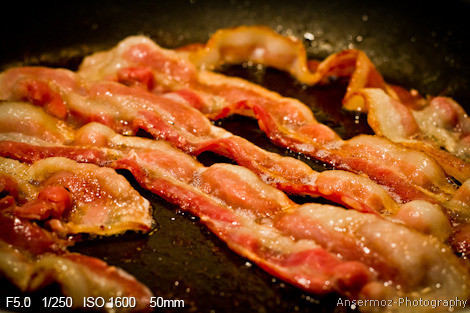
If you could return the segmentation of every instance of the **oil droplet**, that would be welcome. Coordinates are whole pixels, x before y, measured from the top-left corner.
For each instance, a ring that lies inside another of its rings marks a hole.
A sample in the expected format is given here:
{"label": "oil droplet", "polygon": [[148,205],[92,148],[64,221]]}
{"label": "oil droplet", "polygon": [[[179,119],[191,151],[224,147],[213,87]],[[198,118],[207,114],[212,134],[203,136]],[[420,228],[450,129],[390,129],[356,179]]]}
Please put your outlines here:
{"label": "oil droplet", "polygon": [[304,32],[304,38],[307,40],[313,41],[314,39],[314,35],[311,33],[310,32],[306,32],[305,34]]}

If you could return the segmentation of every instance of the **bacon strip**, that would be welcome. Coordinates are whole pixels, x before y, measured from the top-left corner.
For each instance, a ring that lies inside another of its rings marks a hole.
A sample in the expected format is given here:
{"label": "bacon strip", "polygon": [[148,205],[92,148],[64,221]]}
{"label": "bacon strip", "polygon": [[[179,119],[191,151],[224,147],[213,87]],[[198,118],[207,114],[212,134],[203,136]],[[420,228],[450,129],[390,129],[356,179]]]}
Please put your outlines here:
{"label": "bacon strip", "polygon": [[[19,192],[24,200],[29,202],[15,209],[15,216],[36,220],[53,219],[48,221],[52,227],[64,235],[69,234],[87,233],[101,235],[112,235],[124,232],[128,230],[149,231],[153,221],[150,211],[150,205],[148,201],[137,193],[126,179],[109,168],[101,168],[91,164],[79,164],[68,159],[51,157],[37,162],[29,167],[10,159],[0,158],[0,174],[9,175],[15,179],[22,188]],[[2,146],[2,155],[8,154],[4,146]],[[34,186],[31,182],[35,182]]]}
{"label": "bacon strip", "polygon": [[[243,168],[227,165],[217,165],[205,168],[190,156],[171,147],[166,143],[146,139],[122,137],[120,136],[106,141],[109,146],[118,144],[124,149],[131,144],[134,149],[129,150],[130,154],[109,165],[115,168],[130,170],[142,186],[198,216],[216,234],[229,244],[235,251],[257,262],[273,274],[299,286],[296,277],[301,273],[316,283],[306,287],[300,286],[317,293],[325,293],[334,291],[350,294],[357,292],[354,288],[368,282],[370,273],[367,268],[354,262],[344,262],[313,243],[296,243],[287,237],[277,235],[275,230],[266,225],[259,225],[253,220],[270,218],[280,211],[295,205],[280,191],[261,182],[254,174]],[[277,261],[278,253],[285,254],[298,250],[313,255],[325,261],[310,268],[288,266]],[[35,160],[39,157],[48,157],[39,147],[32,147],[27,151],[24,143],[19,143],[24,153],[23,159]],[[59,146],[47,147],[52,155],[67,155],[67,150]],[[346,273],[329,266],[339,266],[344,263],[354,268],[354,273]],[[263,252],[268,242],[272,242],[273,255],[270,256]],[[90,138],[87,131],[82,128],[80,141]],[[89,132],[97,131],[96,127],[104,129],[100,124],[93,124]],[[16,155],[15,146],[10,142],[11,157]],[[349,286],[342,286],[346,279],[351,282]],[[283,241],[281,249],[275,245]],[[241,189],[246,193],[241,193],[240,186],[245,186]],[[252,233],[257,229],[257,235]]]}
{"label": "bacon strip", "polygon": [[[194,154],[209,150],[231,157],[239,163],[253,170],[266,181],[288,192],[319,195],[350,207],[366,212],[376,212],[384,214],[395,214],[399,208],[382,189],[365,178],[340,171],[334,171],[319,175],[303,163],[291,158],[283,158],[275,154],[266,152],[243,139],[232,135],[224,130],[213,126],[195,110],[175,100],[178,96],[173,94],[164,96],[153,95],[139,89],[131,88],[111,82],[101,82],[91,85],[89,98],[80,96],[86,94],[83,88],[80,94],[69,92],[64,88],[60,89],[62,94],[66,94],[67,102],[74,114],[84,121],[93,120],[90,115],[113,116],[100,121],[120,131],[124,130],[113,121],[119,121],[123,127],[129,127],[133,118],[133,123],[139,125],[155,136],[168,140],[181,149]],[[13,69],[3,74],[3,80],[9,81],[8,77],[21,77],[21,79],[37,79],[50,80],[55,89],[63,85],[68,86],[74,84],[70,82],[57,85],[63,71],[57,73],[50,69],[34,68],[25,68],[23,76],[19,75],[24,69]],[[395,183],[407,198],[414,198],[405,187]],[[405,154],[392,146],[395,155]],[[441,198],[440,202],[446,204],[449,199]],[[412,164],[412,170],[419,169],[417,165]],[[412,154],[408,153],[407,157],[411,163]],[[4,91],[4,97],[10,96]],[[69,80],[73,75],[66,75]],[[419,161],[420,155],[415,158]],[[457,209],[452,205],[452,210]]]}
{"label": "bacon strip", "polygon": [[[425,297],[444,298],[456,292],[455,288],[466,284],[466,270],[448,248],[433,237],[427,237],[406,227],[370,214],[359,215],[345,218],[345,209],[329,206],[312,204],[300,206],[294,203],[278,190],[263,183],[251,172],[241,167],[225,164],[218,164],[205,168],[189,156],[169,147],[165,149],[155,149],[166,143],[143,139],[117,136],[107,144],[113,146],[118,142],[134,146],[129,155],[114,162],[113,168],[128,169],[143,187],[193,213],[236,252],[252,260],[269,272],[303,289],[320,294],[334,291],[353,297],[395,297],[399,295],[408,295],[430,285],[432,292],[426,295],[418,294]],[[296,223],[298,229],[310,229],[317,226],[319,216],[330,219],[332,223],[343,223],[342,227],[356,231],[355,218],[367,220],[367,225],[379,225],[368,233],[364,232],[347,240],[337,240],[334,246],[328,244],[326,238],[336,238],[337,227],[323,233],[323,237],[301,238],[294,234],[286,221],[297,218],[297,211],[316,209]],[[416,243],[417,248],[409,252],[406,241],[397,244],[394,249],[379,251],[385,262],[376,265],[368,255],[392,239],[396,231]],[[415,260],[416,269],[423,270],[419,280],[401,272],[408,266],[402,263],[398,266],[396,256],[410,255],[406,259]],[[395,276],[397,271],[401,273],[399,281],[402,291],[398,292],[392,287],[384,287],[384,282]],[[364,248],[346,254],[352,242]],[[386,226],[393,229],[385,236],[375,236]],[[457,292],[459,297],[468,297],[466,287]],[[436,270],[432,270],[424,264],[438,264]],[[352,224],[343,225],[347,220]],[[442,284],[436,289],[435,284]],[[326,212],[319,215],[315,212]],[[374,269],[371,273],[369,267]]]}
{"label": "bacon strip", "polygon": [[441,167],[425,154],[398,146],[385,139],[369,136],[362,136],[345,141],[340,139],[331,129],[317,122],[308,108],[297,100],[282,97],[265,89],[237,78],[230,78],[207,71],[199,71],[182,56],[173,51],[162,49],[146,37],[132,37],[123,41],[114,49],[86,58],[80,69],[80,74],[90,79],[118,79],[119,67],[143,67],[153,71],[157,86],[153,91],[158,93],[162,90],[191,90],[201,101],[195,103],[195,107],[212,118],[219,118],[231,113],[250,114],[257,118],[261,128],[274,143],[315,158],[341,169],[367,175],[375,181],[385,186],[403,202],[419,199],[445,204],[455,192],[455,186],[448,181]]}
{"label": "bacon strip", "polygon": [[[186,182],[192,167],[199,167],[192,158],[162,142],[118,135],[109,128],[101,124],[91,123],[78,130],[74,144],[79,146],[54,146],[39,143],[33,137],[29,142],[35,145],[29,145],[27,139],[17,134],[0,134],[0,150],[5,151],[3,155],[29,162],[52,156],[64,156],[80,162],[89,162],[104,166],[111,166],[112,162],[122,157],[131,150],[151,149],[155,151],[160,151],[159,155],[160,163],[164,160],[165,167],[175,167],[179,170],[172,175],[183,175]],[[443,213],[441,208],[422,201],[412,201],[401,207],[395,202],[378,186],[371,184],[368,179],[343,171],[325,171],[317,175],[315,185],[319,193],[330,199],[339,203],[346,203],[348,207],[355,208],[362,212],[371,212],[378,213],[384,216],[396,219],[425,233],[436,235],[444,241],[450,235],[450,226],[447,218]],[[185,159],[190,168],[182,167],[180,163],[176,165],[173,159]],[[167,151],[172,157],[163,157],[161,151]],[[95,149],[100,146],[112,149]],[[81,146],[94,146],[94,149],[86,148]],[[460,205],[453,205],[456,211]],[[371,206],[375,211],[366,210]],[[345,189],[348,193],[344,194]]]}
{"label": "bacon strip", "polygon": [[[424,235],[375,215],[356,212],[348,212],[340,208],[312,204],[300,206],[293,203],[280,191],[263,183],[248,170],[230,165],[216,165],[206,168],[184,158],[177,158],[174,150],[142,149],[126,149],[130,146],[145,145],[142,141],[119,148],[119,152],[107,154],[111,148],[93,150],[103,152],[112,157],[100,163],[110,167],[128,169],[144,187],[200,217],[203,222],[235,251],[253,260],[269,272],[306,290],[318,293],[336,291],[351,297],[382,298],[392,299],[398,296],[405,296],[435,299],[445,299],[455,295],[467,299],[469,295],[468,271],[446,246],[433,237]],[[105,114],[90,116],[120,129],[122,133],[133,133],[136,127],[157,128],[163,135],[170,129],[168,125],[161,126],[151,120],[157,116],[161,122],[174,117],[169,106],[162,115],[158,115],[158,110],[137,111],[137,125],[111,118]],[[29,154],[18,154],[22,159],[44,157],[49,153],[72,152],[74,158],[84,158],[72,146],[48,145],[45,152]],[[135,90],[153,87],[155,83],[146,74],[133,75],[131,71],[121,73],[121,80],[129,84],[136,80]],[[318,133],[323,136],[317,139],[329,143],[336,136],[321,126],[305,128],[301,125],[301,136]],[[110,95],[106,93],[112,84],[95,84],[96,89],[92,103],[101,104]],[[124,93],[121,98],[112,103],[126,103],[120,114],[134,118],[135,102],[127,102]],[[110,142],[98,136],[90,137],[94,144],[109,147]],[[252,109],[248,103],[238,103],[233,109],[246,113]],[[304,113],[300,108],[294,115],[286,115],[289,122],[294,121]],[[76,89],[64,103],[83,96]],[[409,272],[409,268],[418,268],[416,279]],[[20,145],[7,142],[12,148],[21,146],[23,152],[27,144]],[[415,244],[410,252],[407,240],[411,240]],[[83,118],[83,111],[77,110],[76,118]],[[451,194],[460,195],[453,190],[443,201],[447,201]],[[86,131],[80,141],[86,142],[87,138]],[[419,176],[420,183],[426,185],[427,181]],[[183,128],[188,133],[196,128]],[[112,112],[105,104],[104,111]],[[44,104],[44,110],[52,109]],[[394,241],[397,233],[400,240]],[[136,109],[143,109],[138,103]],[[42,149],[32,147],[33,151]]]}
{"label": "bacon strip", "polygon": [[213,70],[224,64],[240,64],[246,62],[251,62],[264,65],[288,72],[300,82],[309,85],[313,85],[327,81],[331,77],[346,77],[350,78],[346,93],[343,102],[345,109],[360,111],[365,109],[362,99],[355,97],[354,92],[366,87],[382,89],[394,94],[384,81],[380,74],[364,52],[355,49],[345,50],[331,55],[323,61],[318,63],[307,59],[307,54],[304,46],[297,38],[281,36],[269,28],[257,26],[241,26],[233,28],[222,29],[213,34],[205,45],[193,45],[187,48],[183,47],[178,51],[183,51],[194,65],[201,69]]}
{"label": "bacon strip", "polygon": [[[409,139],[413,137],[406,145],[424,151],[430,155],[451,175],[462,182],[470,178],[469,152],[470,136],[470,119],[461,106],[451,99],[442,97],[436,97],[426,101],[414,90],[408,91],[400,87],[386,84],[372,63],[363,52],[356,50],[347,50],[331,55],[312,69],[306,55],[305,47],[294,38],[281,36],[267,28],[242,26],[237,28],[220,30],[213,35],[206,44],[188,49],[187,56],[197,67],[212,70],[226,63],[234,63],[253,62],[287,71],[301,82],[310,85],[324,81],[329,77],[349,77],[349,83],[343,101],[343,107],[348,110],[368,112],[368,121],[376,133],[396,142],[404,143],[402,137],[397,141],[398,130]],[[383,129],[393,121],[402,122],[398,127],[390,127],[386,133]],[[415,137],[418,123],[421,138]],[[392,118],[389,113],[398,110],[396,118]],[[445,148],[449,153],[443,152],[438,148]],[[385,118],[377,118],[380,113]],[[408,133],[403,133],[406,127]],[[388,103],[387,108],[382,107]]]}
{"label": "bacon strip", "polygon": [[[73,297],[73,308],[82,307],[84,296],[96,297],[100,296],[106,298],[119,296],[130,297],[135,297],[137,304],[133,311],[138,312],[149,312],[152,293],[134,278],[122,270],[109,265],[98,259],[74,253],[66,252],[65,243],[44,229],[31,222],[11,216],[4,212],[0,212],[1,227],[0,234],[0,272],[4,275],[21,290],[25,292],[33,292],[54,282],[60,283],[64,295]],[[130,309],[117,309],[117,312],[126,312]]]}
{"label": "bacon strip", "polygon": [[383,136],[393,141],[425,152],[433,157],[444,169],[450,175],[462,182],[470,179],[470,119],[463,109],[453,100],[443,97],[432,98],[425,106],[419,109],[414,109],[394,99],[379,89],[365,88],[355,93],[357,97],[362,97],[368,110],[368,120],[369,124],[377,135]]}
{"label": "bacon strip", "polygon": [[[310,250],[296,252],[291,250],[297,246],[290,242],[285,242],[284,237],[272,233],[273,229],[264,229],[262,221],[260,225],[254,225],[241,218],[234,220],[224,215],[220,217],[221,211],[217,210],[217,216],[212,210],[200,212],[200,208],[194,208],[194,200],[190,203],[179,204],[182,205],[186,204],[191,212],[201,217],[203,221],[209,223],[209,227],[233,248],[237,252],[250,258],[259,264],[268,271],[307,290],[313,291],[318,293],[318,277],[309,276],[307,268],[316,267],[319,265],[318,254],[317,250],[314,252]],[[268,187],[260,188],[259,183],[255,176],[250,177],[251,182],[256,184],[256,188],[251,188],[243,187],[241,195],[239,189],[242,184],[238,182],[237,176],[241,176],[245,177],[252,174],[241,168],[234,168],[228,164],[224,166],[218,165],[207,168],[197,181],[201,189],[222,200],[236,210],[239,214],[248,209],[249,215],[254,214],[256,218],[261,218],[265,221],[269,221],[270,218],[274,218],[274,222],[280,215],[283,218],[292,217],[297,208],[299,210],[306,206],[296,206],[290,205],[288,209],[282,209],[270,203],[272,196],[267,199],[263,197],[263,202],[269,201],[266,205],[261,205],[253,200],[258,199],[254,196],[260,194],[262,195],[274,194],[276,190],[267,191]],[[435,255],[430,258],[441,259],[443,251],[447,254],[445,258],[454,258],[452,252],[439,244],[437,240],[432,243],[427,239],[417,236],[407,228],[390,222],[383,222],[387,225],[390,223],[395,226],[388,226],[396,229],[390,230],[390,235],[378,241],[391,239],[396,231],[400,232],[405,232],[404,236],[412,236],[407,238],[417,243],[420,247],[412,251],[421,251],[417,253],[423,256],[413,255],[409,255],[411,259],[421,264],[412,267],[416,270],[419,268],[430,274],[430,276],[426,275],[416,281],[411,282],[409,278],[413,277],[402,273],[405,280],[401,283],[416,291],[415,287],[421,288],[423,282],[428,280],[433,281],[443,272],[439,271],[429,271],[419,260],[427,259],[431,255]],[[336,275],[343,270],[354,277],[345,281],[345,277],[331,281],[336,287],[341,286],[344,288],[357,288],[368,280],[363,271],[361,265],[354,263],[354,264],[332,265]],[[342,240],[335,241],[335,247],[330,246],[328,239],[331,234],[328,230],[322,239],[315,237],[314,242],[319,243],[323,247],[328,247],[327,250],[332,251],[329,249],[349,250],[351,242]],[[342,209],[332,207],[330,213],[324,213],[331,222],[349,220],[351,224],[342,225],[346,229],[355,227],[355,217],[350,219],[346,219],[338,212],[347,212]],[[381,219],[368,214],[361,214],[366,220],[371,219],[368,225],[377,225],[369,234],[363,233],[367,238],[372,237],[377,238],[376,233],[385,234],[380,230],[383,226],[376,219]],[[307,223],[303,223],[302,220],[296,219],[294,228],[299,229],[309,228],[318,223],[316,215],[310,214],[310,219]],[[149,182],[145,181],[143,185],[150,190],[158,194],[163,188],[166,190],[175,190],[165,185],[162,186],[154,181]],[[137,157],[128,167],[142,184],[139,174],[135,167],[146,162]],[[383,249],[380,253],[381,256],[387,259],[384,263],[387,267],[399,260],[403,255],[397,254],[395,261],[389,260],[390,253]],[[406,245],[406,240],[397,245],[398,241],[393,240],[395,247],[403,253],[410,254],[402,250]],[[311,204],[317,211],[324,212],[328,211],[327,206]],[[358,255],[345,257],[346,253],[340,253],[344,260],[364,259]],[[290,236],[291,234],[280,225],[275,222],[274,226],[274,230],[280,229],[283,233]],[[269,265],[268,260],[271,261],[275,254],[275,261],[282,263],[282,267],[278,264],[274,267]],[[433,298],[440,297],[441,290],[438,289],[432,291],[430,295]],[[230,224],[235,224],[241,228],[237,228],[234,235],[230,230],[227,235],[227,228],[231,229]],[[466,278],[458,277],[459,281],[455,285],[452,283],[451,289],[463,283],[465,284]],[[449,269],[451,272],[460,267],[459,262],[455,257],[455,263]],[[364,291],[370,287],[376,292],[381,293],[372,285],[367,284],[361,289]],[[422,252],[422,247],[434,246],[433,251]],[[217,221],[217,217],[229,223],[221,227]],[[360,254],[368,254],[367,249],[357,249],[356,252]],[[371,249],[375,251],[375,244],[379,246],[386,244],[382,241],[380,244],[375,243],[370,245]],[[357,245],[364,247],[356,238],[363,238],[358,235],[353,239]],[[304,238],[300,238],[293,235],[299,240],[298,243],[305,243]],[[375,268],[372,261],[365,264]],[[269,234],[268,237],[261,236],[260,240],[256,238],[262,234],[264,235]],[[247,179],[243,179],[243,186],[246,186]],[[184,198],[186,198],[188,192],[184,191]],[[146,177],[151,176],[152,178],[153,174],[148,175],[148,167]],[[173,197],[179,193],[176,189]],[[320,285],[324,290],[326,288],[324,284]],[[294,280],[292,279],[293,271],[295,272]],[[464,291],[461,296],[467,297]],[[386,274],[380,272],[379,277]],[[288,249],[288,254],[282,249]],[[215,230],[212,225],[210,224],[216,224]],[[259,246],[261,241],[265,245]],[[344,235],[343,231],[340,231],[342,236]],[[391,278],[394,274],[389,273]],[[193,199],[193,194],[189,196]],[[367,243],[365,247],[370,247]],[[408,265],[401,264],[405,267]],[[444,280],[450,279],[445,277]],[[237,190],[236,194],[233,190]],[[180,195],[177,199],[181,199]],[[449,290],[449,294],[453,292]],[[372,254],[376,256],[379,254]]]}
{"label": "bacon strip", "polygon": [[66,126],[64,122],[58,122],[39,108],[32,109],[26,108],[21,103],[8,103],[8,104],[0,102],[0,110],[2,113],[0,116],[0,131],[4,133],[21,131],[22,134],[27,135],[31,135],[50,142],[66,142],[73,139],[73,132],[70,127]]}
{"label": "bacon strip", "polygon": [[[205,45],[193,45],[178,50],[180,56],[188,59],[199,68],[212,70],[226,63],[254,62],[277,68],[289,72],[301,82],[311,85],[325,81],[329,77],[349,77],[349,83],[343,102],[345,109],[366,112],[370,109],[362,89],[374,89],[412,109],[428,142],[432,140],[437,148],[416,140],[407,146],[424,151],[443,167],[447,174],[453,176],[462,182],[470,178],[468,161],[458,160],[468,154],[468,138],[470,121],[461,106],[449,99],[437,97],[435,102],[445,105],[430,105],[414,90],[408,91],[400,87],[386,84],[371,62],[363,52],[356,50],[347,50],[332,55],[319,64],[308,60],[302,43],[291,37],[283,37],[267,28],[242,26],[237,28],[220,30],[213,35]],[[194,90],[195,85],[190,83],[199,80],[195,69],[188,67],[186,60],[178,60],[178,55],[170,51],[149,52],[144,43],[136,43],[134,51],[126,48],[130,41],[139,42],[139,37],[126,40],[116,48],[118,56],[113,61],[111,56],[100,52],[92,58],[85,59],[80,71],[92,79],[102,78],[113,79],[127,83],[132,83],[127,77],[134,72],[145,73],[145,77],[132,76],[134,84],[137,80],[152,81],[151,88],[156,86],[155,78],[151,75],[152,69],[159,85],[155,88],[177,90],[187,95],[188,82]],[[205,94],[208,88],[197,88],[198,94],[189,96],[194,105],[210,117],[216,119],[225,116],[232,111],[244,114],[253,114],[244,108],[238,108],[241,101],[234,103],[219,97],[215,99]],[[121,61],[130,66],[113,75],[115,65],[123,66]],[[435,126],[436,116],[431,111],[444,118],[443,122],[437,122],[439,127]],[[450,154],[440,151],[439,146],[448,148]],[[448,122],[456,124],[458,116],[458,125],[449,126]],[[376,131],[377,122],[371,126]],[[378,120],[371,117],[369,122]],[[171,73],[167,77],[161,73]],[[148,86],[144,83],[138,83],[143,86]]]}
{"label": "bacon strip", "polygon": [[[236,251],[254,261],[271,273],[308,290],[318,293],[337,291],[348,294],[354,292],[371,279],[369,273],[358,263],[341,263],[321,247],[312,242],[305,251],[304,243],[297,244],[277,234],[275,229],[271,229],[269,221],[298,207],[279,191],[262,183],[250,172],[242,168],[228,165],[216,165],[205,168],[189,156],[172,148],[165,143],[152,140],[120,136],[113,133],[110,129],[98,124],[90,124],[80,130],[76,141],[82,144],[91,143],[102,143],[106,148],[119,147],[126,151],[131,147],[132,154],[116,161],[112,167],[129,169],[144,187],[172,202],[177,204],[195,214]],[[63,152],[65,157],[68,151],[59,146],[54,151],[47,147],[52,155],[59,155]],[[24,157],[36,158],[35,153],[41,149],[37,147],[26,152]],[[276,249],[273,253],[277,258],[263,252],[268,242],[269,250]],[[283,242],[281,251],[286,257],[279,258],[279,242]],[[291,255],[293,249],[300,244],[301,250]],[[14,153],[15,145],[10,145],[9,153]],[[42,157],[48,157],[44,153],[38,153]],[[312,268],[304,268],[308,263]],[[258,222],[252,222],[253,216]],[[119,153],[112,153],[113,157]]]}
{"label": "bacon strip", "polygon": [[[398,206],[382,188],[364,177],[346,173],[342,171],[336,171],[323,175],[314,171],[304,163],[293,158],[284,157],[265,151],[246,140],[211,124],[200,112],[188,105],[178,92],[164,95],[155,95],[138,88],[132,88],[112,82],[100,82],[91,84],[89,88],[85,88],[85,82],[70,74],[64,75],[64,71],[44,68],[18,68],[9,70],[1,75],[0,81],[6,81],[5,85],[16,85],[10,81],[15,79],[20,82],[24,80],[46,82],[52,91],[61,94],[70,112],[72,123],[83,123],[98,121],[112,128],[119,133],[128,134],[136,133],[138,128],[144,129],[156,138],[160,138],[168,141],[181,150],[196,155],[204,151],[212,151],[231,158],[239,164],[252,170],[265,181],[289,193],[303,194],[324,197],[361,211],[394,214],[397,210]],[[16,97],[3,88],[0,92],[5,100]],[[81,86],[72,88],[68,86]]]}

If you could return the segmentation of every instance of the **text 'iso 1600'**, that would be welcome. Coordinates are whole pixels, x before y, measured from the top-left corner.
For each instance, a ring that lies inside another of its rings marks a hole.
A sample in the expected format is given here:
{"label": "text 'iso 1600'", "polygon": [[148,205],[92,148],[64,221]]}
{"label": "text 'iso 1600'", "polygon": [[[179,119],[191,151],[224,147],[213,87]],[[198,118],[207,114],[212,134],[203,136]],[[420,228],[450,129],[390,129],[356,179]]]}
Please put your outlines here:
{"label": "text 'iso 1600'", "polygon": [[83,307],[86,308],[103,308],[103,307],[111,309],[116,308],[133,308],[137,306],[137,301],[135,297],[111,297],[107,298],[99,297],[83,297]]}

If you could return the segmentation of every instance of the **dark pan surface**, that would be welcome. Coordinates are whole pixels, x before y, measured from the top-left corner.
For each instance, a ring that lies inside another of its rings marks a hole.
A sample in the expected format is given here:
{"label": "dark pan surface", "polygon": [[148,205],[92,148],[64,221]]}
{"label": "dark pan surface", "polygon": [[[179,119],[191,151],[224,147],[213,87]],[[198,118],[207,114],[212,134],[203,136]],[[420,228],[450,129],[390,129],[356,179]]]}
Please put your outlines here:
{"label": "dark pan surface", "polygon": [[[128,35],[146,34],[162,46],[172,48],[195,42],[205,42],[210,34],[218,29],[231,26],[260,24],[269,26],[284,34],[292,34],[302,39],[305,32],[313,33],[315,40],[305,42],[311,57],[323,58],[332,53],[350,47],[362,49],[368,54],[388,81],[407,87],[414,87],[424,93],[438,94],[443,93],[454,97],[464,105],[468,105],[470,80],[468,54],[465,44],[469,37],[466,15],[470,7],[466,1],[447,1],[444,7],[433,3],[425,4],[396,1],[385,4],[375,1],[286,1],[282,2],[254,1],[134,1],[39,2],[32,4],[14,4],[17,8],[2,19],[0,54],[1,69],[16,65],[42,65],[75,69],[86,54],[110,48]],[[159,298],[185,300],[185,308],[161,308],[164,312],[346,312],[346,308],[336,307],[337,296],[333,295],[323,298],[305,293],[274,278],[233,252],[195,218],[144,190],[139,189],[153,204],[157,226],[151,235],[130,233],[118,237],[99,239],[79,244],[72,250],[100,258],[127,271],[149,287]],[[344,92],[344,84],[327,87],[302,88],[286,75],[275,70],[233,66],[222,69],[223,73],[245,78],[288,96],[296,97],[311,107],[319,121],[331,127],[346,139],[361,133],[371,133],[364,117],[340,111],[340,101]],[[234,116],[216,123],[221,126],[252,141],[267,150],[299,158],[319,171],[325,169],[323,165],[273,145],[259,129],[254,119]],[[43,296],[60,295],[60,289],[55,285],[31,295],[37,308],[29,312],[38,312]],[[5,280],[0,280],[0,307],[5,308],[5,296],[22,295]],[[205,164],[231,161],[205,152],[198,159]],[[319,201],[296,197],[296,202]],[[127,173],[121,172],[132,180]]]}

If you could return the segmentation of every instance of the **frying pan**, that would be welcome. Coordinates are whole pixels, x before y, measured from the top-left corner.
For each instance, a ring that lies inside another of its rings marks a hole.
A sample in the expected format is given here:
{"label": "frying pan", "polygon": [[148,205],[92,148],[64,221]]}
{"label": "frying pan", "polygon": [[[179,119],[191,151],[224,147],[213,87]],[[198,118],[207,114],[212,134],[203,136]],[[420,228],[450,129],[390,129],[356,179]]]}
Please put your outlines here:
{"label": "frying pan", "polygon": [[[466,45],[470,28],[467,21],[470,5],[468,1],[425,2],[399,1],[305,1],[292,0],[280,2],[272,1],[151,1],[134,0],[130,1],[63,1],[57,2],[39,1],[31,4],[13,3],[0,22],[0,69],[22,65],[40,65],[76,69],[84,56],[97,51],[110,48],[129,35],[141,34],[148,35],[163,47],[172,48],[195,42],[205,42],[212,33],[221,28],[242,25],[266,25],[285,35],[293,35],[303,40],[310,57],[322,59],[334,52],[349,48],[364,50],[388,82],[418,89],[421,93],[436,95],[441,94],[451,96],[465,107],[469,103],[470,69]],[[126,172],[122,172],[152,204],[157,225],[152,235],[129,233],[116,237],[96,239],[79,244],[72,250],[102,259],[129,272],[153,291],[156,296],[169,300],[184,299],[185,308],[160,307],[161,312],[347,312],[351,309],[336,306],[338,295],[321,296],[305,293],[271,276],[233,252],[194,217],[139,187]],[[340,101],[344,93],[344,86],[303,88],[285,74],[272,69],[262,69],[231,66],[220,70],[225,74],[243,77],[288,96],[296,97],[311,107],[317,119],[331,127],[346,139],[361,133],[372,133],[363,117],[341,111]],[[258,128],[256,121],[249,118],[234,116],[217,123],[223,127],[254,142],[267,150],[299,158],[319,171],[325,169],[323,165],[273,145]],[[28,312],[38,312],[43,296],[60,296],[60,286],[53,285],[27,296],[32,296],[34,308]],[[0,280],[0,307],[5,308],[5,296],[24,296],[5,280]],[[198,158],[205,164],[231,161],[205,152]],[[323,201],[316,199],[293,197],[296,202]]]}

